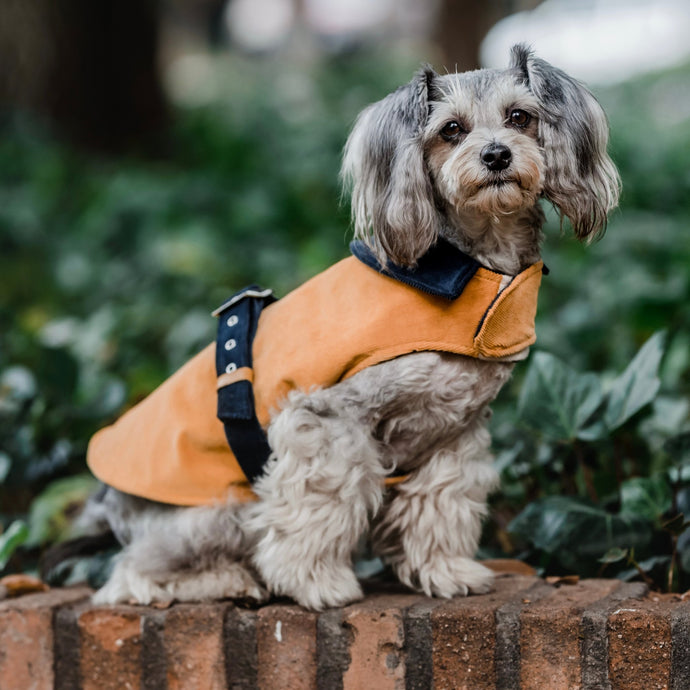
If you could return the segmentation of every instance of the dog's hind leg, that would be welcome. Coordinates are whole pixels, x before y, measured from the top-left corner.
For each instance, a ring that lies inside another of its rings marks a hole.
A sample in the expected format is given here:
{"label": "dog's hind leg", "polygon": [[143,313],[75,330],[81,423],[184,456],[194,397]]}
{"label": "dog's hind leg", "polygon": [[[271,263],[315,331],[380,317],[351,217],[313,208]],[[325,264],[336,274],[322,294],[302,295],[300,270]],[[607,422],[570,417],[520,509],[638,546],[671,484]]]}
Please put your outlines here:
{"label": "dog's hind leg", "polygon": [[257,538],[253,561],[270,590],[277,594],[288,595],[307,608],[316,610],[343,605],[362,597],[362,591],[352,569],[352,553],[360,536],[368,526],[369,518],[380,506],[384,470],[380,464],[380,454],[368,428],[347,412],[340,399],[331,402],[333,388],[308,394],[292,393],[287,405],[274,420],[269,430],[269,441],[274,451],[265,473],[254,487],[261,500],[252,506],[251,527]]}
{"label": "dog's hind leg", "polygon": [[493,573],[473,559],[481,533],[481,522],[486,513],[486,497],[499,481],[491,462],[490,438],[481,414],[464,431],[454,445],[437,451],[432,458],[408,478],[391,489],[394,495],[382,511],[373,532],[374,550],[393,566],[401,582],[428,595],[449,598],[455,595],[484,592],[490,588]]}
{"label": "dog's hind leg", "polygon": [[156,601],[196,601],[230,598],[263,601],[268,597],[265,589],[257,582],[245,560],[249,549],[247,537],[241,526],[242,507],[229,505],[198,508],[175,509],[164,512],[150,511],[139,516],[132,541],[121,554],[107,583],[93,596],[96,604],[109,604],[131,601],[146,604]]}

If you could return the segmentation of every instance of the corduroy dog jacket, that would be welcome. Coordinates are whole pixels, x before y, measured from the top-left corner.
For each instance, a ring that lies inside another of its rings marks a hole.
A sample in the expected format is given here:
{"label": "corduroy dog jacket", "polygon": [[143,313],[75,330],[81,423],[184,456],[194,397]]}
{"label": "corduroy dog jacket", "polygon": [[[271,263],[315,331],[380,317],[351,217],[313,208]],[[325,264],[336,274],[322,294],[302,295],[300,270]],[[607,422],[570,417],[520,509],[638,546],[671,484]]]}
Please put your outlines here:
{"label": "corduroy dog jacket", "polygon": [[88,466],[100,480],[124,492],[157,501],[179,505],[202,505],[229,498],[240,502],[255,499],[249,480],[258,476],[270,449],[263,433],[291,390],[331,386],[370,366],[417,351],[439,351],[487,359],[514,359],[535,341],[534,321],[543,263],[536,263],[513,278],[486,269],[442,240],[410,270],[389,265],[382,268],[364,244],[352,243],[354,256],[344,259],[276,302],[260,289],[242,290],[220,308],[219,342],[205,348],[144,400],[93,437],[88,450]]}

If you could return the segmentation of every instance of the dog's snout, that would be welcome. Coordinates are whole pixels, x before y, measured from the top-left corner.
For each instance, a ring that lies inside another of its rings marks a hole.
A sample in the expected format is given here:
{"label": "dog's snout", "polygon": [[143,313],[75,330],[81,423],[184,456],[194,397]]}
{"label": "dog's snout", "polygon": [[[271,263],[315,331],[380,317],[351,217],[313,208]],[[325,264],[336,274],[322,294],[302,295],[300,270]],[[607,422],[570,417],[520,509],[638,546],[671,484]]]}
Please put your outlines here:
{"label": "dog's snout", "polygon": [[485,166],[491,170],[496,171],[506,169],[510,164],[512,157],[511,150],[506,146],[500,143],[492,142],[484,147],[480,154],[481,159]]}

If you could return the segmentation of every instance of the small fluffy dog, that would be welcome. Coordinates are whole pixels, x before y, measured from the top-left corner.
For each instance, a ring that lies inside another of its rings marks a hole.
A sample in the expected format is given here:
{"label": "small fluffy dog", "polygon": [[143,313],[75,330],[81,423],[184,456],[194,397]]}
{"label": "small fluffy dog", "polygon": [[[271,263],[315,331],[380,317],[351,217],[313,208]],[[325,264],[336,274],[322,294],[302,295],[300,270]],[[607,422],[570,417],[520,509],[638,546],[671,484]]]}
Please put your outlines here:
{"label": "small fluffy dog", "polygon": [[[92,500],[85,514],[108,526],[125,547],[107,584],[94,596],[97,603],[250,598],[263,602],[269,593],[284,595],[313,610],[344,605],[363,596],[352,566],[352,551],[368,529],[374,551],[391,565],[401,582],[430,596],[451,597],[490,589],[492,572],[473,560],[489,493],[498,483],[491,461],[488,406],[509,377],[515,362],[527,356],[528,340],[519,347],[466,356],[449,347],[415,346],[406,354],[396,353],[329,385],[306,390],[296,387],[275,407],[266,426],[271,457],[251,487],[259,500],[239,501],[234,494],[209,505],[178,507],[128,494],[107,486]],[[539,199],[549,200],[583,241],[604,230],[608,212],[618,203],[619,176],[607,153],[608,125],[602,109],[586,87],[521,46],[515,46],[509,68],[440,75],[425,67],[406,85],[361,112],[344,150],[343,176],[351,188],[355,233],[371,269],[387,275],[399,270],[414,279],[430,252],[435,252],[431,267],[464,258],[472,270],[494,277],[496,296],[509,289],[516,279],[539,263],[544,218]],[[384,480],[395,469],[406,477],[388,488]],[[503,314],[510,323],[510,303]]]}

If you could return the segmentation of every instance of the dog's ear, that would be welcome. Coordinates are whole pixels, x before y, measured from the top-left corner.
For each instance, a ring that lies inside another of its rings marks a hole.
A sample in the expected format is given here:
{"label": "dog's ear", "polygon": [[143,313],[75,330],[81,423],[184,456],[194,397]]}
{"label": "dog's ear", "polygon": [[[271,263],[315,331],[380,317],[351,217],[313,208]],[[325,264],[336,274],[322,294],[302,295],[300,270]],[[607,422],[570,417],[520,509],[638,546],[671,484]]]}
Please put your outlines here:
{"label": "dog's ear", "polygon": [[388,258],[398,265],[412,266],[434,243],[438,234],[438,215],[435,207],[431,182],[424,159],[423,130],[428,118],[436,74],[430,67],[425,67],[417,73],[411,82],[363,111],[357,120],[345,147],[341,176],[351,189],[355,236],[367,242],[382,263]]}
{"label": "dog's ear", "polygon": [[562,215],[568,218],[578,239],[593,238],[605,230],[608,214],[617,204],[620,191],[620,179],[616,168],[607,152],[608,124],[604,111],[589,90],[577,81],[545,61],[534,57],[531,51],[524,44],[512,47],[511,67],[516,70],[519,80],[525,83],[541,104],[539,135],[546,162],[544,193]]}

